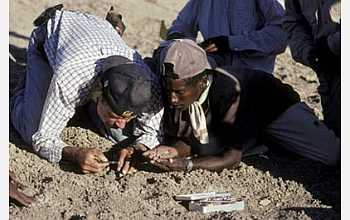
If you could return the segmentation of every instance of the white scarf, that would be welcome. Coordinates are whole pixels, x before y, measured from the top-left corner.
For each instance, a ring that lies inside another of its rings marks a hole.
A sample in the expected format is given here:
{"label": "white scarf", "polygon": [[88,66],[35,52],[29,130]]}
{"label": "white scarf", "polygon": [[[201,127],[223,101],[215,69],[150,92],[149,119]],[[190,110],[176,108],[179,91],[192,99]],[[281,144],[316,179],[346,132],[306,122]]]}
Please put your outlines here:
{"label": "white scarf", "polygon": [[[212,75],[208,75],[207,87],[206,88],[200,96],[199,99],[190,105],[188,110],[191,124],[194,136],[199,140],[201,144],[205,144],[209,143],[209,137],[206,124],[206,120],[205,115],[203,109],[201,105],[206,99],[207,98],[212,81]],[[175,114],[175,122],[177,122],[182,112],[181,110],[176,109]]]}

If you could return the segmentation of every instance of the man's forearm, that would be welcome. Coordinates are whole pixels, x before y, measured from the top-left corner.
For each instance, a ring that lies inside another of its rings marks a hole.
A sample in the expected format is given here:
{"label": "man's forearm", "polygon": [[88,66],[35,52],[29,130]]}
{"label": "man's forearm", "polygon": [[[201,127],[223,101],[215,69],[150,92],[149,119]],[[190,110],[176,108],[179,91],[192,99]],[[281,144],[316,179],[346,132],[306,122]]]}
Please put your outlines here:
{"label": "man's forearm", "polygon": [[225,153],[221,156],[211,156],[199,157],[192,160],[193,164],[193,168],[191,169],[203,169],[211,171],[220,171],[224,169],[225,168],[237,168],[241,161],[242,155],[242,151],[233,149],[228,152]]}

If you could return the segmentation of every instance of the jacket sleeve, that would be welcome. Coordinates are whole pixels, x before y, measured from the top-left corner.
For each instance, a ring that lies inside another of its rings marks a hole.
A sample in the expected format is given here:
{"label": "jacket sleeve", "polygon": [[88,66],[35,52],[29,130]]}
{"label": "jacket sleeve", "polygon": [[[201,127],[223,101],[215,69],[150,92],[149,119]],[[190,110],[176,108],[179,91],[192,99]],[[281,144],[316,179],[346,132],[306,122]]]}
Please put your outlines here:
{"label": "jacket sleeve", "polygon": [[235,51],[244,51],[245,53],[249,53],[249,56],[254,56],[259,57],[269,55],[277,55],[284,52],[288,44],[287,32],[285,30],[282,26],[284,11],[282,5],[278,1],[272,0],[268,0],[266,1],[255,1],[256,12],[255,10],[254,13],[258,13],[260,18],[261,26],[255,30],[248,33],[238,34],[229,36],[229,44],[231,49]]}
{"label": "jacket sleeve", "polygon": [[160,80],[156,74],[152,72],[152,71],[142,59],[142,58],[139,54],[135,54],[134,57],[135,61],[140,64],[147,73],[151,76],[152,80],[152,86],[151,90],[152,94],[150,103],[149,104],[148,109],[139,116],[136,119],[134,127],[134,132],[133,132],[135,136],[139,136],[136,141],[137,142],[141,143],[151,149],[162,143],[163,139],[162,119],[163,117],[163,102],[161,90]]}
{"label": "jacket sleeve", "polygon": [[309,23],[305,18],[302,13],[300,3],[296,0],[285,0],[285,14],[283,22],[283,27],[287,30],[288,34],[288,38],[292,56],[295,61],[299,62],[304,65],[311,66],[307,58],[313,41],[312,28]]}
{"label": "jacket sleeve", "polygon": [[187,38],[196,39],[198,31],[199,31],[198,22],[198,15],[200,12],[200,7],[199,2],[201,1],[194,0],[190,0],[179,13],[177,17],[173,22],[171,27],[167,30],[167,37],[168,37],[173,34],[177,33],[178,34],[183,34]]}

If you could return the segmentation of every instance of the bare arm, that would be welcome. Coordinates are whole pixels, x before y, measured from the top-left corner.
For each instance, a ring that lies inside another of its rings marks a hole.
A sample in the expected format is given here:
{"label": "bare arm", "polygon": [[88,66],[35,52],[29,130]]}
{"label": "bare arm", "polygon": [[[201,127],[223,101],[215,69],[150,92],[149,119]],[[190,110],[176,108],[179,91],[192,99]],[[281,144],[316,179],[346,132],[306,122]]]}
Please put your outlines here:
{"label": "bare arm", "polygon": [[[166,171],[188,171],[187,167],[189,160],[184,157],[179,156],[178,152],[175,148],[167,146],[160,146],[152,150],[145,152],[143,156],[147,156],[150,159],[152,164]],[[192,160],[193,165],[191,169],[203,169],[211,171],[220,171],[226,168],[234,168],[238,167],[238,166],[241,161],[242,155],[242,150],[231,149],[218,156],[209,156],[199,157]],[[162,154],[162,152],[167,152],[167,154]]]}
{"label": "bare arm", "polygon": [[225,168],[234,168],[238,167],[238,166],[241,161],[242,155],[242,150],[231,149],[230,150],[225,152],[220,156],[208,156],[196,158],[192,160],[193,164],[193,169],[203,169],[211,171],[220,171],[224,169]]}

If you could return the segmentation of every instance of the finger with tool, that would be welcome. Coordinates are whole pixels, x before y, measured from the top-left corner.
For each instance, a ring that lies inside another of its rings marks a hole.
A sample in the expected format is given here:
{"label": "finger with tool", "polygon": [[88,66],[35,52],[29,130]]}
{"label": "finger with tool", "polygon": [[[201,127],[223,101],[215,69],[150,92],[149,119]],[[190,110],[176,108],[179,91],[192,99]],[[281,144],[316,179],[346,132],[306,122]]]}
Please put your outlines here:
{"label": "finger with tool", "polygon": [[81,169],[84,174],[93,173],[100,173],[110,164],[104,163],[100,163],[97,161],[109,161],[106,157],[101,151],[96,148],[92,148],[72,147],[68,146],[63,148],[63,159],[69,160],[78,163]]}

